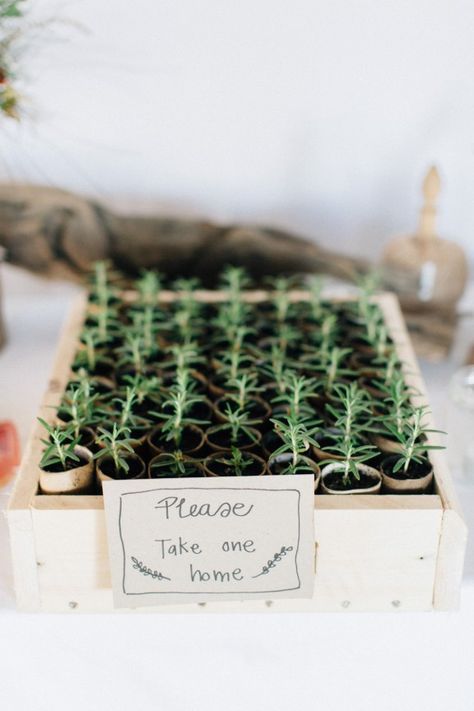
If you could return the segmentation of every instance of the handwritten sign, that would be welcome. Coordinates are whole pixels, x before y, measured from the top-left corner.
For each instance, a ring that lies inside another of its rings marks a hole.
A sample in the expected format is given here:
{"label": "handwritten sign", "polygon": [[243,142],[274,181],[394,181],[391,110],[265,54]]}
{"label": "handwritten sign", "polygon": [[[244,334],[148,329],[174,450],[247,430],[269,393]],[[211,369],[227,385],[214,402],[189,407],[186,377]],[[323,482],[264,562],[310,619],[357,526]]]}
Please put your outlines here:
{"label": "handwritten sign", "polygon": [[280,477],[224,477],[220,478],[117,481],[104,483],[104,495],[115,607],[152,606],[162,604],[231,600],[312,597],[314,576],[314,511],[313,476],[297,475]]}

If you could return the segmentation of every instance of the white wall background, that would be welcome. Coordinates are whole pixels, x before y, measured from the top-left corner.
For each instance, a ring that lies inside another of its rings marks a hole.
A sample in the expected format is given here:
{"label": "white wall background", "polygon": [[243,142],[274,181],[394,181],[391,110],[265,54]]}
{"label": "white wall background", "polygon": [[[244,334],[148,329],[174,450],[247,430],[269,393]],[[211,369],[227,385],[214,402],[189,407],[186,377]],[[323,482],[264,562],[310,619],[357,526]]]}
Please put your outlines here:
{"label": "white wall background", "polygon": [[474,2],[468,0],[133,0],[35,0],[35,18],[61,17],[81,24],[88,32],[59,23],[39,33],[39,40],[25,52],[27,115],[19,126],[2,123],[0,137],[0,178],[55,184],[123,205],[133,203],[162,211],[201,215],[221,221],[248,220],[289,228],[354,253],[376,252],[391,233],[413,229],[419,204],[419,184],[429,163],[438,163],[444,181],[439,231],[462,242],[474,259]]}

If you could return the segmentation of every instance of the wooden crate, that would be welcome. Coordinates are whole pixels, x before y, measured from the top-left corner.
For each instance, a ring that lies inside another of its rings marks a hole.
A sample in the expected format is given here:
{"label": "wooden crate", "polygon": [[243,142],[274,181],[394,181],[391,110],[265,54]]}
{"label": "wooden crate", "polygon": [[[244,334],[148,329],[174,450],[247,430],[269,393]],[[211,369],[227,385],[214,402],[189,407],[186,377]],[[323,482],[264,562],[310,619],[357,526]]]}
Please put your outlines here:
{"label": "wooden crate", "polygon": [[[435,493],[428,495],[401,495],[315,496],[316,574],[313,599],[307,600],[219,602],[144,608],[154,612],[239,611],[393,611],[450,610],[458,606],[466,538],[466,531],[442,452],[433,451],[431,455],[435,473]],[[47,496],[38,494],[39,462],[41,449],[39,425],[35,425],[27,446],[23,461],[7,512],[9,525],[18,609],[29,611],[113,611],[103,500],[101,496]],[[81,297],[73,310],[62,335],[52,375],[39,414],[51,421],[69,377],[69,367],[75,353],[86,306],[85,297]],[[424,393],[424,387],[396,298],[388,294],[377,297],[400,357],[407,365],[407,381]],[[223,298],[218,292],[198,292],[198,299],[213,301]],[[248,298],[253,301],[265,300],[266,292],[250,292]],[[305,299],[305,292],[294,292],[293,299]],[[173,293],[162,293],[163,300],[172,300]]]}

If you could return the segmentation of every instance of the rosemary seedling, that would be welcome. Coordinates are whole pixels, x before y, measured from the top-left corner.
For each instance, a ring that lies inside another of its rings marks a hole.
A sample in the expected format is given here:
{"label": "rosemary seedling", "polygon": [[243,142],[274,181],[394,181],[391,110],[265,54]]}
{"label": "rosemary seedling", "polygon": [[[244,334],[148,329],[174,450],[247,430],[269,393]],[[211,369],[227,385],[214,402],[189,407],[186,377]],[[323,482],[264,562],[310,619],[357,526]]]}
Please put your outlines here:
{"label": "rosemary seedling", "polygon": [[129,455],[133,455],[134,451],[131,445],[129,437],[130,433],[130,429],[122,426],[114,422],[111,429],[107,429],[103,427],[98,427],[97,441],[101,448],[93,457],[99,460],[105,457],[109,457],[112,459],[116,472],[128,473],[130,467],[127,459]]}
{"label": "rosemary seedling", "polygon": [[228,398],[234,401],[241,410],[247,410],[250,398],[251,398],[257,395],[261,392],[262,388],[257,385],[258,378],[256,373],[251,373],[247,372],[234,379],[230,379],[227,384],[228,390]]}
{"label": "rosemary seedling", "polygon": [[317,383],[315,379],[297,375],[293,372],[289,372],[284,376],[286,383],[283,391],[272,400],[272,404],[276,405],[281,404],[287,407],[290,417],[297,419],[303,419],[314,418],[314,409],[309,401],[311,397],[315,396]]}
{"label": "rosemary seedling", "polygon": [[98,394],[92,395],[90,384],[87,379],[76,383],[72,383],[66,392],[63,398],[58,412],[62,419],[66,419],[67,424],[71,427],[75,438],[79,440],[81,428],[93,425],[100,420],[100,414],[97,407]]}
{"label": "rosemary seedling", "polygon": [[258,436],[253,427],[260,422],[255,419],[251,419],[248,413],[244,410],[240,408],[234,409],[227,403],[225,413],[226,421],[221,424],[214,427],[213,430],[216,432],[228,432],[230,437],[230,444],[236,447],[239,445],[239,441],[242,434],[246,436],[250,441],[254,443],[258,441]]}
{"label": "rosemary seedling", "polygon": [[135,285],[139,295],[138,303],[144,307],[152,307],[156,306],[162,286],[162,276],[159,272],[152,270],[144,270]]}
{"label": "rosemary seedling", "polygon": [[56,465],[60,465],[61,470],[65,471],[81,461],[80,458],[76,452],[76,448],[79,443],[78,438],[74,436],[74,432],[72,427],[63,427],[53,426],[48,423],[42,418],[37,418],[48,434],[48,439],[40,439],[45,446],[40,462],[40,467],[44,469],[52,467]]}
{"label": "rosemary seedling", "polygon": [[401,425],[397,425],[393,422],[389,421],[385,421],[385,425],[392,436],[400,445],[400,450],[393,468],[393,473],[402,472],[406,477],[413,462],[420,464],[426,459],[426,455],[429,450],[434,450],[445,449],[440,445],[428,444],[426,440],[427,435],[433,433],[438,433],[445,434],[438,430],[427,428],[424,422],[429,411],[426,406],[420,406],[414,408],[408,417],[404,418]]}
{"label": "rosemary seedling", "polygon": [[249,455],[234,446],[231,447],[230,455],[227,453],[223,453],[219,456],[217,461],[225,466],[229,467],[235,476],[244,476],[249,467],[256,461]]}
{"label": "rosemary seedling", "polygon": [[296,474],[303,470],[306,471],[308,467],[307,463],[302,458],[308,451],[311,445],[319,446],[314,436],[314,429],[310,430],[304,422],[298,420],[291,414],[282,419],[272,418],[271,420],[277,433],[283,442],[281,446],[271,454],[271,461],[284,455],[292,455],[282,474]]}

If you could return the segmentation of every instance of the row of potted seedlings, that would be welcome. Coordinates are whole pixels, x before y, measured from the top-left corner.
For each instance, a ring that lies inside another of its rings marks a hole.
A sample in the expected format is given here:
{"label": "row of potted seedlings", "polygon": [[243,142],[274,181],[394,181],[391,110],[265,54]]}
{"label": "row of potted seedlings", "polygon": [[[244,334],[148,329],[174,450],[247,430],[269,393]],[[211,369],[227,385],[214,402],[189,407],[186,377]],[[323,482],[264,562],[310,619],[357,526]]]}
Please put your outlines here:
{"label": "row of potted seedlings", "polygon": [[428,442],[425,407],[417,404],[417,393],[405,383],[402,367],[369,283],[363,284],[358,299],[339,303],[323,300],[319,278],[310,278],[304,299],[295,295],[293,279],[282,277],[272,279],[265,300],[249,301],[250,280],[244,270],[229,266],[221,275],[222,297],[211,302],[201,299],[196,279],[179,279],[173,285],[174,297],[163,299],[161,275],[149,270],[134,284],[134,293],[120,291],[105,263],[97,263],[91,287],[88,308],[68,386],[52,423],[42,420],[44,450],[40,465],[40,488],[43,493],[96,493],[104,480],[138,478],[313,474],[316,494],[419,493],[431,490],[434,473],[427,453],[436,446]]}

